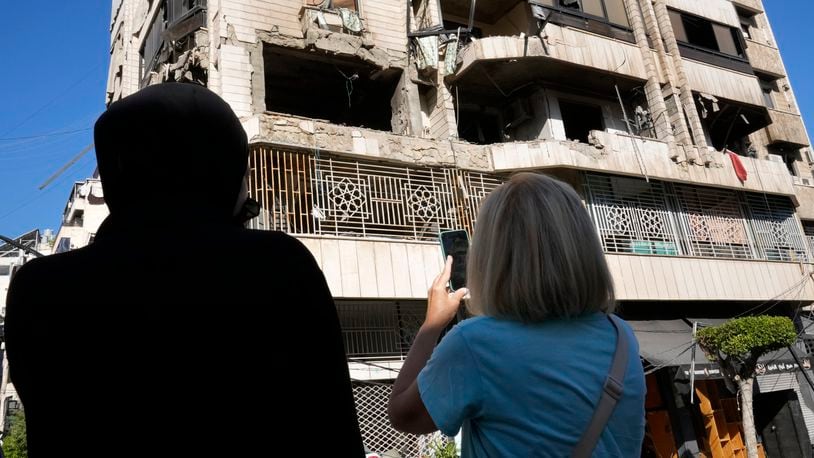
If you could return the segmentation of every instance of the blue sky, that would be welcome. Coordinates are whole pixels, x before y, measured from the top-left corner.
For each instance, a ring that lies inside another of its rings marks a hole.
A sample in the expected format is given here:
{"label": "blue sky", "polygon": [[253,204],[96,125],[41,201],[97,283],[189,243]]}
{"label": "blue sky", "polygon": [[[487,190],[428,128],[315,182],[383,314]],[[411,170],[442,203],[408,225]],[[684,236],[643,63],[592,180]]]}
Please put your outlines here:
{"label": "blue sky", "polygon": [[[47,0],[38,2],[20,1],[3,3],[3,25],[0,29],[0,61],[3,69],[0,73],[0,200],[0,234],[13,237],[34,228],[58,229],[62,212],[73,181],[91,175],[96,165],[93,152],[86,154],[79,162],[43,191],[37,189],[50,176],[92,142],[92,125],[105,107],[104,103],[109,51],[110,0],[93,0],[71,1]],[[68,131],[78,132],[34,138],[21,138]]]}
{"label": "blue sky", "polygon": [[[0,234],[13,237],[34,228],[56,230],[73,181],[90,175],[96,165],[93,153],[86,154],[79,162],[43,191],[37,187],[91,142],[93,121],[103,112],[109,53],[110,0],[57,1],[59,0],[4,2],[3,26],[0,30],[0,62],[4,63],[0,77],[0,215]],[[814,65],[809,23],[814,14],[814,2],[807,0],[765,0],[765,4],[801,109],[811,133],[814,119]]]}

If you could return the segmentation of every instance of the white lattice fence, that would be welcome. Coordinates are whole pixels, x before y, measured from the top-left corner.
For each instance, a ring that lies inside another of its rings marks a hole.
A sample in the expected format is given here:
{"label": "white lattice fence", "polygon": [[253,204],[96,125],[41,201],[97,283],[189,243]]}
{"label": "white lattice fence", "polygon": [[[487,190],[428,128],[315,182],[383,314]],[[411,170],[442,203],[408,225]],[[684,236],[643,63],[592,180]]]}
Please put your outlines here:
{"label": "white lattice fence", "polygon": [[369,451],[381,454],[394,451],[399,453],[392,455],[407,458],[432,457],[430,445],[439,440],[442,444],[452,440],[439,433],[418,436],[410,434],[401,433],[392,428],[387,416],[387,404],[393,386],[387,383],[374,383],[354,382],[353,389],[359,423],[364,444]]}

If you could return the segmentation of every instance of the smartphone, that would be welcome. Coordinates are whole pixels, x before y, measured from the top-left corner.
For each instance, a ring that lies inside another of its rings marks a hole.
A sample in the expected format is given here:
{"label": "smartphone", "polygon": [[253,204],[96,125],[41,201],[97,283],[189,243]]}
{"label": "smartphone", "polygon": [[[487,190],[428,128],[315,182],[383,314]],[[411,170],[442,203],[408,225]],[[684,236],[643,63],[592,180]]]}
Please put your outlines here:
{"label": "smartphone", "polygon": [[446,261],[447,256],[452,256],[452,265],[449,286],[452,291],[462,288],[466,286],[466,271],[467,257],[469,246],[469,238],[466,230],[454,230],[450,231],[442,231],[439,236],[441,244],[442,254]]}

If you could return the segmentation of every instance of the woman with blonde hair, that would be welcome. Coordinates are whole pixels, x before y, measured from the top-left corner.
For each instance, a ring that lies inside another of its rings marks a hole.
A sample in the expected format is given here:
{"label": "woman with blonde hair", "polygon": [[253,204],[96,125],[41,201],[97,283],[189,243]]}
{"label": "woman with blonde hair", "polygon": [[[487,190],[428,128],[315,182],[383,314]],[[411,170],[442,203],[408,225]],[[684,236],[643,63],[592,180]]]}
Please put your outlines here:
{"label": "woman with blonde hair", "polygon": [[491,193],[482,204],[467,264],[468,290],[471,296],[466,308],[475,316],[456,325],[435,347],[440,335],[456,314],[466,289],[450,292],[447,288],[452,258],[430,288],[426,318],[395,383],[388,410],[393,427],[401,431],[420,434],[438,431],[453,437],[463,427],[462,457],[599,456],[635,457],[640,455],[645,423],[644,414],[645,383],[636,340],[629,326],[611,314],[614,309],[613,285],[596,230],[577,193],[568,185],[540,174],[520,173]]}

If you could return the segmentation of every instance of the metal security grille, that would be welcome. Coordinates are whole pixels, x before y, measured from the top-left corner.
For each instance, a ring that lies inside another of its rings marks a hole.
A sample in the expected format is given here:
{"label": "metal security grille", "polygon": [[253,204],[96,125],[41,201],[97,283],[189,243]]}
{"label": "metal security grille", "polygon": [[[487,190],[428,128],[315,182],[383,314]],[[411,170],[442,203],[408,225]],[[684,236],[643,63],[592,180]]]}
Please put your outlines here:
{"label": "metal security grille", "polygon": [[336,305],[348,358],[364,358],[387,359],[405,357],[423,321],[426,311],[426,305],[423,301],[419,302],[337,301]]}
{"label": "metal security grille", "polygon": [[738,195],[735,191],[679,185],[673,185],[678,211],[676,215],[683,235],[684,251],[691,256],[746,259],[755,257],[751,247],[746,222]]}
{"label": "metal security grille", "polygon": [[623,252],[628,253],[674,255],[678,254],[678,241],[668,207],[664,185],[659,182],[607,176],[588,174],[586,190],[592,215],[597,225],[602,244],[606,252]]}
{"label": "metal security grille", "polygon": [[606,252],[666,255],[680,255],[717,258],[758,259],[785,261],[805,261],[809,259],[809,239],[803,236],[790,200],[785,197],[659,182],[586,173],[585,183],[588,205]]}
{"label": "metal security grille", "polygon": [[499,176],[442,168],[421,168],[401,167],[344,159],[322,154],[317,157],[309,153],[286,151],[265,147],[257,147],[251,153],[249,187],[250,195],[261,203],[263,210],[258,218],[250,223],[251,227],[298,233],[344,236],[379,237],[431,241],[436,239],[439,230],[465,228],[471,232],[481,199],[504,180]]}
{"label": "metal security grille", "polygon": [[393,429],[387,417],[387,405],[392,388],[391,383],[376,383],[354,382],[353,389],[358,419],[365,447],[371,452],[381,454],[388,452],[399,452],[389,456],[400,456],[406,458],[415,458],[431,456],[431,448],[434,441],[443,444],[451,440],[442,434],[437,433],[421,436],[401,433]]}
{"label": "metal security grille", "polygon": [[747,193],[746,198],[750,212],[752,226],[758,251],[763,259],[787,261],[807,261],[808,257],[805,241],[796,218],[794,208],[788,198],[781,196]]}
{"label": "metal security grille", "polygon": [[814,255],[814,221],[801,221],[802,223],[804,233],[808,246],[810,254]]}

